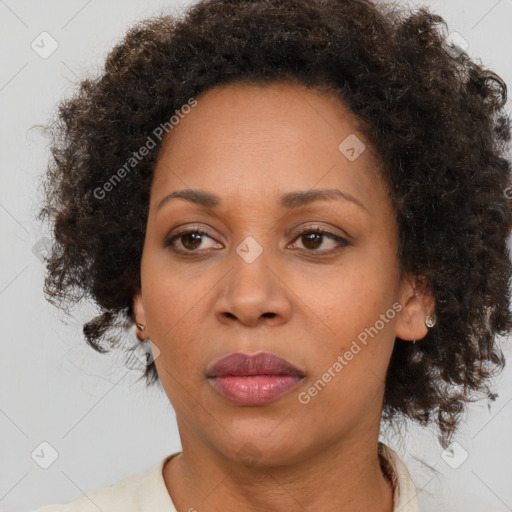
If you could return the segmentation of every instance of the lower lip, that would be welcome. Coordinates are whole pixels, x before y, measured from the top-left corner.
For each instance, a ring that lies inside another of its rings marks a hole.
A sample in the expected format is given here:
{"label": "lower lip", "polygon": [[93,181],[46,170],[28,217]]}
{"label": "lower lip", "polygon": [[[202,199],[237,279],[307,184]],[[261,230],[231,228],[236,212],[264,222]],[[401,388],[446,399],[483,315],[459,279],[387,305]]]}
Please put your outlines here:
{"label": "lower lip", "polygon": [[280,375],[255,375],[253,376],[220,376],[208,379],[216,391],[234,403],[242,405],[263,405],[273,401],[289,392],[298,385],[302,378],[298,376]]}

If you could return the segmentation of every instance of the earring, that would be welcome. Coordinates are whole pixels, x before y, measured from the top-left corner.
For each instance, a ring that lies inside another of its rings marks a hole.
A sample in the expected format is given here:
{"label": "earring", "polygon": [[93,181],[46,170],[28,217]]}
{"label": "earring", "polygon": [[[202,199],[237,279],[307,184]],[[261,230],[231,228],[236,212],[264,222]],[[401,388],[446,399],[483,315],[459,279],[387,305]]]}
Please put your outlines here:
{"label": "earring", "polygon": [[436,321],[435,315],[434,314],[430,314],[425,317],[425,325],[429,328],[433,327],[435,325]]}
{"label": "earring", "polygon": [[139,323],[136,322],[136,325],[139,330],[144,331],[145,329],[145,325],[143,325]]}

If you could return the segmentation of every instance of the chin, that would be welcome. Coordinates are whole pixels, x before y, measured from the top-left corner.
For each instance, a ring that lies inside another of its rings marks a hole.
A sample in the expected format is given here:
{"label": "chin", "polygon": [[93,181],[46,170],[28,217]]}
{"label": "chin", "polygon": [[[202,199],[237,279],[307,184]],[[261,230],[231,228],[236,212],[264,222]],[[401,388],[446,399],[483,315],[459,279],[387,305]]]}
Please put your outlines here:
{"label": "chin", "polygon": [[209,440],[223,457],[248,467],[273,467],[294,464],[307,457],[317,449],[310,445],[304,437],[304,433],[292,432],[272,421],[272,428],[258,426],[253,423],[252,427],[245,429],[239,428],[236,433],[226,428],[231,435],[227,434],[223,439]]}

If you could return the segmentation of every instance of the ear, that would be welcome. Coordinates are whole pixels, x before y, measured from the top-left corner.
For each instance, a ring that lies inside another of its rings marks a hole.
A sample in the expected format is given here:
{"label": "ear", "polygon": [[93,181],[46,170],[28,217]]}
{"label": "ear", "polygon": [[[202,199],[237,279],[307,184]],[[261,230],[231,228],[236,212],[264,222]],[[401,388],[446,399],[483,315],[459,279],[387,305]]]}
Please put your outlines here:
{"label": "ear", "polygon": [[424,276],[414,276],[406,275],[402,281],[401,286],[400,304],[403,306],[398,314],[395,326],[395,335],[401,339],[410,341],[419,340],[425,337],[428,331],[425,321],[425,317],[429,314],[433,314],[435,307],[435,301],[427,285]]}
{"label": "ear", "polygon": [[[142,299],[141,291],[140,290],[133,295],[132,304],[136,322],[141,324],[146,325],[146,321],[144,309]],[[140,342],[146,339],[141,331],[135,326],[136,331],[136,335]]]}

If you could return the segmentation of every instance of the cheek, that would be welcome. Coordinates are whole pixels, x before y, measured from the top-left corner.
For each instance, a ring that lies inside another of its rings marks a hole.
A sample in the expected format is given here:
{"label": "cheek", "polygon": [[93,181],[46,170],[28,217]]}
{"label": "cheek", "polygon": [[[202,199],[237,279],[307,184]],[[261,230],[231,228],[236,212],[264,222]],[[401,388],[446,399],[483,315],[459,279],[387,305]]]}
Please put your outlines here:
{"label": "cheek", "polygon": [[391,307],[397,296],[399,275],[396,261],[393,255],[392,248],[375,244],[373,249],[355,248],[346,254],[338,265],[316,269],[311,268],[306,272],[298,272],[294,277],[293,289],[306,306],[304,311],[321,330],[324,335],[340,348],[350,339],[355,339],[360,332],[371,326]]}
{"label": "cheek", "polygon": [[160,349],[160,355],[155,361],[156,369],[163,388],[170,402],[179,415],[188,418],[194,415],[194,408],[198,403],[197,393],[204,378],[202,371],[202,366],[198,364],[198,356],[203,352],[201,339],[205,338],[199,327],[203,324],[198,317],[198,309],[197,304],[200,299],[190,294],[191,286],[187,293],[176,287],[176,280],[168,281],[162,279],[157,281],[152,289],[147,306],[147,320],[151,327],[151,337],[153,341]]}
{"label": "cheek", "polygon": [[377,308],[370,308],[361,312],[360,318],[350,317],[350,310],[346,318],[341,318],[336,326],[337,334],[322,340],[325,344],[314,351],[314,356],[310,360],[310,372],[307,384],[301,390],[306,394],[299,397],[301,405],[308,401],[303,412],[311,418],[317,418],[317,422],[324,429],[338,431],[341,424],[345,428],[354,427],[361,422],[361,418],[367,415],[376,415],[381,409],[382,396],[384,391],[386,374],[394,342],[394,328],[393,309],[383,310],[387,323],[380,319],[381,310]]}
{"label": "cheek", "polygon": [[153,336],[163,341],[172,336],[176,330],[183,329],[183,324],[189,323],[188,315],[200,301],[205,292],[200,276],[191,276],[189,272],[185,275],[182,268],[173,263],[169,250],[158,246],[158,239],[155,233],[148,231],[148,238],[155,240],[145,246],[141,266],[142,293],[144,298],[144,308],[148,324],[150,324]]}
{"label": "cheek", "polygon": [[207,296],[208,290],[200,281],[191,282],[182,278],[179,272],[171,272],[162,268],[158,264],[152,265],[149,258],[143,276],[143,281],[144,308],[147,322],[151,327],[151,339],[160,349],[160,356],[155,362],[158,370],[163,372],[167,371],[173,375],[193,375],[197,371],[197,355],[201,353],[200,347],[202,338],[201,327],[202,323],[199,315],[201,302]]}
{"label": "cheek", "polygon": [[362,411],[361,404],[367,407],[384,387],[386,373],[395,339],[396,312],[394,308],[398,278],[398,273],[392,247],[375,247],[375,251],[354,251],[353,257],[347,258],[327,276],[315,276],[318,286],[311,287],[311,276],[297,283],[301,288],[312,324],[321,330],[317,334],[313,357],[310,361],[310,385],[319,381],[314,401],[321,407],[327,406],[339,411],[347,407]]}

